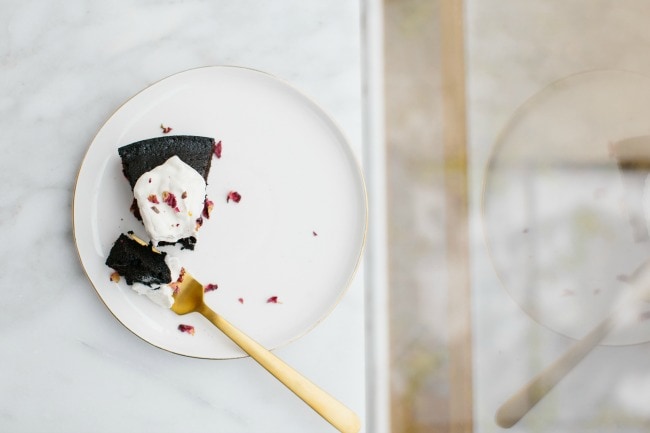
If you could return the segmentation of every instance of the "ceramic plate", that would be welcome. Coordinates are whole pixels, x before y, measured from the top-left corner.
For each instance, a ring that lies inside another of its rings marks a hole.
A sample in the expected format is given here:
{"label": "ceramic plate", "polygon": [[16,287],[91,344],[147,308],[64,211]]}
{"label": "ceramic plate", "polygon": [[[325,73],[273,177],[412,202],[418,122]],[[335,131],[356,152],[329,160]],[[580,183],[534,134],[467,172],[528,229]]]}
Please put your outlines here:
{"label": "ceramic plate", "polygon": [[[180,257],[185,267],[201,282],[217,284],[219,289],[206,294],[206,303],[267,348],[279,347],[308,332],[334,308],[350,283],[361,257],[367,225],[367,201],[362,174],[346,139],[329,117],[313,102],[286,83],[264,73],[237,67],[206,67],[175,74],[147,88],[122,105],[97,133],[81,165],[74,195],[74,234],[82,265],[101,299],[122,324],[149,343],[175,353],[196,357],[223,359],[243,356],[242,351],[199,315],[178,316],[132,291],[123,280],[118,284],[109,281],[110,270],[104,263],[110,249],[119,234],[130,230],[147,240],[143,225],[128,211],[133,196],[122,170],[117,148],[138,140],[162,135],[161,124],[173,128],[169,134],[209,136],[222,143],[222,158],[213,158],[206,194],[215,203],[211,218],[202,226],[194,252],[165,247],[166,251]],[[194,336],[177,331],[178,324],[191,324],[197,329]],[[225,201],[229,191],[238,191],[242,197],[239,203]],[[268,298],[276,296],[278,303],[267,303]]]}
{"label": "ceramic plate", "polygon": [[[623,71],[603,70],[577,74],[558,81],[539,92],[517,111],[497,141],[486,171],[483,211],[485,234],[496,270],[509,294],[536,321],[561,334],[578,339],[584,336],[611,312],[612,308],[629,288],[625,278],[650,256],[650,238],[643,208],[644,185],[649,172],[647,167],[631,170],[621,168],[617,144],[632,137],[650,135],[650,77]],[[632,325],[616,331],[606,339],[606,344],[628,344],[650,341],[650,320],[643,320],[643,316]]]}

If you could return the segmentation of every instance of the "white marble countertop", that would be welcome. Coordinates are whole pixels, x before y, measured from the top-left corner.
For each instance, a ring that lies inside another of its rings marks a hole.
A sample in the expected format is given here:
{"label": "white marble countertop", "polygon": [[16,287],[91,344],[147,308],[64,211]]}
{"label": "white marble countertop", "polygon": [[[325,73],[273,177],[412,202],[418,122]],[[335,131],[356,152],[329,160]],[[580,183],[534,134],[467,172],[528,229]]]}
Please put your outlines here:
{"label": "white marble countertop", "polygon": [[[260,432],[330,432],[334,429],[250,359],[215,361],[186,358],[155,348],[129,332],[109,313],[94,291],[80,266],[72,236],[71,205],[75,178],[86,149],[102,124],[124,101],[148,85],[175,72],[206,65],[238,65],[264,70],[289,82],[315,99],[344,130],[360,160],[362,151],[361,10],[357,1],[311,2],[284,0],[274,2],[180,1],[43,1],[5,0],[0,6],[0,129],[3,133],[0,178],[0,232],[5,246],[1,255],[0,286],[4,295],[0,308],[0,430],[16,432]],[[343,301],[325,321],[299,340],[275,353],[365,418],[364,272],[361,268]]]}

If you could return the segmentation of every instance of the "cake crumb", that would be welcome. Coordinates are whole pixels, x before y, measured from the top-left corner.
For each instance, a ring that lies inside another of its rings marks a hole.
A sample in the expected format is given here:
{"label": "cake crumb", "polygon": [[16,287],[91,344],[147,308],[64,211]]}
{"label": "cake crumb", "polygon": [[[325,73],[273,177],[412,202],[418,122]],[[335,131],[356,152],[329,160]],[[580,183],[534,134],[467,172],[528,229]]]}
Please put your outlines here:
{"label": "cake crumb", "polygon": [[111,273],[110,278],[111,281],[117,283],[119,282],[121,277],[117,271]]}

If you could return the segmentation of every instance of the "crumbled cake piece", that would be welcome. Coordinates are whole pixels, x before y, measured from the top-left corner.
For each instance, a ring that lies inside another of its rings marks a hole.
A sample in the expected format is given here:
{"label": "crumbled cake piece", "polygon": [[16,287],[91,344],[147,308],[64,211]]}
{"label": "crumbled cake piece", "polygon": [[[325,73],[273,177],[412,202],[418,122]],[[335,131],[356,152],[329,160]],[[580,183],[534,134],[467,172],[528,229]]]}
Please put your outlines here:
{"label": "crumbled cake piece", "polygon": [[166,253],[162,252],[159,253],[154,251],[152,246],[146,246],[142,245],[125,234],[121,234],[112,247],[106,261],[106,265],[113,269],[126,279],[127,284],[141,283],[147,286],[165,284],[169,283],[172,279],[170,270],[165,261]]}

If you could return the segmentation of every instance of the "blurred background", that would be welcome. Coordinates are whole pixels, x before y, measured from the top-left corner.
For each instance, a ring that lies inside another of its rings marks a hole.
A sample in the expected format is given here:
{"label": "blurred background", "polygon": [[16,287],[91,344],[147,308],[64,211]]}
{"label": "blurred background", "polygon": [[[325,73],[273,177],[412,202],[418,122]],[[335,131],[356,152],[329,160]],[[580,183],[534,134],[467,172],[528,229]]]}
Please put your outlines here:
{"label": "blurred background", "polygon": [[[386,216],[387,276],[386,304],[390,431],[394,433],[506,431],[494,418],[500,406],[535,375],[543,371],[606,318],[624,294],[631,291],[630,275],[649,256],[644,195],[650,140],[625,141],[650,135],[650,2],[639,0],[549,0],[542,2],[510,0],[382,0],[381,5],[381,54],[384,127],[376,135],[385,141]],[[650,430],[650,335],[645,300],[636,303],[628,321],[614,329],[510,430],[520,432],[641,432]]]}

